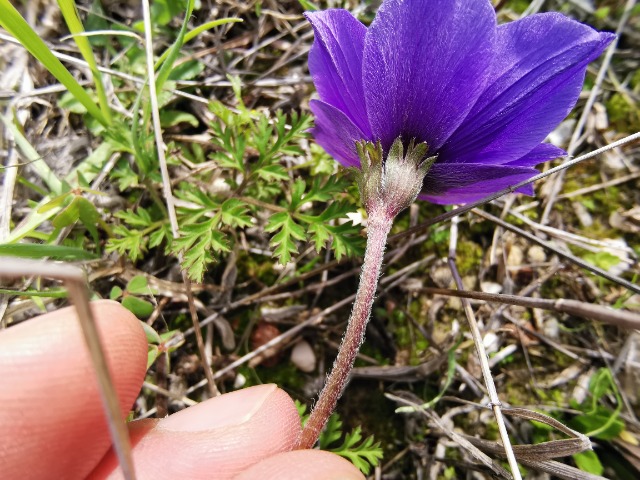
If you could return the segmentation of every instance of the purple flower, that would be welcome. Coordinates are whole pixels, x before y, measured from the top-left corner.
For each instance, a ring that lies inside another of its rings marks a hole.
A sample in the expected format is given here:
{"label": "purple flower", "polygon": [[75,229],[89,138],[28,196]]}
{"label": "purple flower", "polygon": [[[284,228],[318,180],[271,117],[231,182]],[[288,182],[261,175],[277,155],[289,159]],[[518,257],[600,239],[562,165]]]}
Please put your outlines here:
{"label": "purple flower", "polygon": [[[315,40],[309,55],[309,67],[320,98],[310,103],[317,122],[312,132],[317,142],[343,166],[359,166],[356,142],[364,140],[381,143],[386,153],[396,138],[428,143],[430,155],[438,155],[426,178],[419,198],[442,204],[471,202],[536,175],[535,165],[564,154],[561,149],[542,142],[547,135],[572,109],[581,91],[587,64],[599,56],[614,37],[555,13],[538,14],[498,26],[490,0],[385,0],[371,26],[367,28],[347,11],[339,9],[305,14],[315,30]],[[518,190],[533,195],[532,186]]]}

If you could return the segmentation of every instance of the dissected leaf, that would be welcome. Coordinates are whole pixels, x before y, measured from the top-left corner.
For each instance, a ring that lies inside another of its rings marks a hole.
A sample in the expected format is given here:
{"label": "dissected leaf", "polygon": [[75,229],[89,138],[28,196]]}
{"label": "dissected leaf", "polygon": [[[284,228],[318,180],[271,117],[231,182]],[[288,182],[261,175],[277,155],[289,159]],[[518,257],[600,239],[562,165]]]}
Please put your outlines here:
{"label": "dissected leaf", "polygon": [[265,228],[267,232],[279,231],[272,238],[270,242],[271,247],[275,247],[274,254],[279,260],[281,264],[285,264],[289,262],[292,254],[297,252],[296,240],[305,241],[306,237],[304,229],[301,225],[297,224],[288,212],[280,212],[271,216]]}
{"label": "dissected leaf", "polygon": [[372,467],[377,465],[383,457],[383,452],[379,442],[374,442],[373,435],[363,440],[360,426],[356,427],[353,431],[347,434],[343,443],[340,447],[331,450],[332,452],[344,457],[349,460],[366,475],[370,472]]}
{"label": "dissected leaf", "polygon": [[115,214],[116,217],[123,220],[131,226],[140,227],[145,227],[149,226],[153,222],[149,213],[146,209],[142,207],[138,207],[135,211],[129,210],[121,210]]}
{"label": "dissected leaf", "polygon": [[330,445],[339,440],[342,436],[342,430],[343,424],[340,418],[339,414],[334,412],[329,418],[325,427],[320,436],[319,441],[319,448],[322,450],[327,450],[330,446]]}
{"label": "dissected leaf", "polygon": [[216,218],[199,223],[185,226],[181,231],[181,236],[174,240],[172,247],[175,251],[180,251],[183,255],[183,260],[182,264],[191,279],[198,281],[202,281],[206,266],[214,261],[213,253],[230,252],[228,241],[225,234],[218,230],[214,230],[218,222]]}
{"label": "dissected leaf", "polygon": [[145,235],[143,231],[133,229],[129,229],[121,225],[117,225],[113,230],[115,237],[110,239],[105,249],[108,252],[118,252],[120,255],[127,256],[134,262],[141,258],[144,252],[146,252],[148,239]]}
{"label": "dissected leaf", "polygon": [[221,218],[223,223],[232,227],[246,227],[251,225],[251,217],[245,213],[249,212],[247,208],[239,199],[227,199],[222,205],[221,210]]}

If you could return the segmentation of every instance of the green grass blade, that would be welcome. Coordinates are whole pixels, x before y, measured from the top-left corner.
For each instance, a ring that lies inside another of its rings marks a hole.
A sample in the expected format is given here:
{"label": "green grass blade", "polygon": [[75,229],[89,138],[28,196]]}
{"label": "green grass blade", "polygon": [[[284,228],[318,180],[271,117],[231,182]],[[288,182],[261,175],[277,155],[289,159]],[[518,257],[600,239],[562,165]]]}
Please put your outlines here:
{"label": "green grass blade", "polygon": [[99,256],[78,248],[59,245],[36,244],[28,243],[19,243],[17,244],[0,244],[0,256],[9,256],[23,258],[32,258],[36,259],[49,258],[57,260],[62,260],[71,261],[95,259]]}
{"label": "green grass blade", "polygon": [[[192,40],[204,31],[209,30],[218,26],[230,23],[236,23],[243,22],[243,20],[234,16],[229,18],[221,19],[205,23],[186,33],[181,46],[187,43]],[[156,70],[163,64],[171,52],[171,48],[169,48],[160,56],[155,65]]]}
{"label": "green grass blade", "polygon": [[74,0],[58,0],[58,4],[68,27],[81,54],[89,66],[93,77],[101,111],[109,124],[112,122],[111,111],[102,80],[102,75],[98,69],[91,45],[87,37],[83,36],[84,31],[84,27],[80,20],[75,4]]}
{"label": "green grass blade", "polygon": [[30,143],[24,136],[21,129],[8,117],[2,115],[0,118],[6,127],[12,133],[15,142],[22,154],[27,160],[32,170],[39,176],[49,189],[54,196],[62,193],[62,183]]}
{"label": "green grass blade", "polygon": [[10,295],[24,297],[33,297],[56,298],[68,298],[68,292],[64,289],[57,289],[40,291],[32,290],[22,291],[18,290],[6,289],[0,289],[0,294],[5,295]]}
{"label": "green grass blade", "polygon": [[185,17],[178,35],[175,41],[167,51],[168,53],[165,61],[158,72],[156,79],[156,89],[159,93],[172,71],[173,65],[179,54],[182,47],[187,30],[189,18],[190,18],[194,8],[194,0],[188,0],[187,4],[187,8],[185,13]]}
{"label": "green grass blade", "polygon": [[184,40],[184,43],[187,43],[192,40],[204,31],[226,24],[233,23],[240,23],[244,21],[240,18],[232,17],[211,21],[201,25],[186,33]]}
{"label": "green grass blade", "polygon": [[86,108],[89,113],[105,126],[109,124],[107,120],[95,103],[95,102],[58,59],[53,54],[46,45],[8,0],[0,0],[0,25],[12,35],[62,84],[66,87],[73,96]]}
{"label": "green grass blade", "polygon": [[[57,214],[61,210],[60,206],[41,212],[40,209],[49,203],[53,199],[47,196],[39,201],[37,206],[33,207],[27,217],[9,233],[9,235],[4,239],[5,243],[14,243],[25,237],[33,234],[34,230]],[[79,172],[89,182],[93,180],[104,164],[116,150],[113,145],[107,142],[103,142],[77,167],[64,179],[72,188],[78,185],[77,179]]]}

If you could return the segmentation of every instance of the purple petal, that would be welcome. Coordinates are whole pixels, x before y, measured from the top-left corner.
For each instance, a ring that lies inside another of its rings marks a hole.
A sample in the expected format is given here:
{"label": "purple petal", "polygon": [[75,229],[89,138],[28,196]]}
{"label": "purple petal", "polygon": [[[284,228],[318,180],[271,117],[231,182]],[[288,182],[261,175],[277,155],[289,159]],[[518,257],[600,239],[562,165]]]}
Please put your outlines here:
{"label": "purple petal", "polygon": [[317,143],[325,149],[325,151],[345,167],[358,167],[360,163],[356,148],[356,142],[364,139],[368,139],[362,131],[340,110],[326,103],[314,99],[310,103],[310,107],[315,117],[315,127],[310,130]]}
{"label": "purple petal", "polygon": [[370,135],[370,127],[366,112],[362,81],[362,60],[366,27],[345,10],[334,9],[320,12],[305,13],[306,17],[312,25],[315,33],[315,40],[309,54],[308,64],[315,86],[322,101],[340,110],[356,125],[363,131]]}
{"label": "purple petal", "polygon": [[482,92],[487,82],[486,72],[491,62],[496,25],[495,13],[489,0],[387,0],[382,5],[365,38],[363,66],[363,82],[368,115],[374,137],[380,140],[386,150],[399,135],[408,140],[413,137],[429,144],[431,152],[438,149],[460,124]]}
{"label": "purple petal", "polygon": [[566,152],[562,149],[551,144],[545,143],[540,144],[524,156],[516,160],[515,160],[503,165],[527,167],[532,167],[539,164],[556,158],[565,156]]}
{"label": "purple petal", "polygon": [[587,26],[556,13],[544,13],[499,26],[497,36],[495,58],[491,74],[494,79],[474,106],[469,115],[440,151],[440,161],[463,163],[467,162],[500,164],[509,162],[522,157],[539,144],[554,127],[565,118],[575,104],[582,87],[587,64],[599,56],[615,36],[609,33],[600,33]]}
{"label": "purple petal", "polygon": [[[436,163],[430,169],[425,179],[422,192],[419,198],[438,204],[445,204],[468,203],[478,200],[530,178],[538,174],[537,169],[515,166],[495,165],[467,164],[462,168],[459,164],[449,163]],[[530,184],[517,190],[517,192],[532,195],[534,190]]]}

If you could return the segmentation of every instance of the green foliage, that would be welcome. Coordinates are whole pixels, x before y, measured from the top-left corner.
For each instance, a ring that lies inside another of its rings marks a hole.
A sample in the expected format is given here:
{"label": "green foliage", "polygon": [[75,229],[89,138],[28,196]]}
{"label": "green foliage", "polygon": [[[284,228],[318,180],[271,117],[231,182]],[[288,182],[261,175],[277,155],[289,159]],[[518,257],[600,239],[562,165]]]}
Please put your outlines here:
{"label": "green foliage", "polygon": [[[211,142],[220,150],[211,157],[219,166],[240,172],[244,175],[242,189],[247,187],[247,193],[261,199],[262,190],[256,187],[266,186],[262,183],[289,179],[288,173],[280,162],[285,155],[298,155],[303,154],[296,141],[303,137],[303,132],[310,127],[310,116],[293,113],[289,119],[281,112],[276,112],[276,119],[271,119],[266,115],[255,112],[249,112],[240,102],[240,113],[236,114],[219,103],[215,102],[211,105],[211,111],[221,120],[211,125],[214,135]],[[236,97],[241,100],[240,92],[236,92]],[[252,151],[257,151],[257,155],[248,155]]]}
{"label": "green foliage", "polygon": [[[447,353],[447,374],[444,386],[438,394],[430,401],[420,406],[420,408],[429,409],[433,408],[446,393],[454,379],[457,364],[455,356],[456,352],[462,342],[461,338]],[[411,413],[416,411],[416,407],[404,406],[396,409],[396,413]]]}
{"label": "green foliage", "polygon": [[[379,442],[375,442],[373,436],[363,439],[361,428],[359,426],[344,435],[343,430],[343,424],[338,414],[334,413],[330,417],[326,427],[319,439],[319,444],[321,449],[330,451],[343,457],[350,461],[366,475],[370,473],[372,467],[375,467],[383,457],[383,453]],[[341,438],[342,442],[336,445]]]}
{"label": "green foliage", "polygon": [[[343,430],[343,423],[338,413],[333,413],[329,418],[326,425],[319,438],[319,449],[329,451],[348,459],[364,474],[368,475],[373,467],[375,467],[383,457],[383,452],[379,442],[375,442],[373,435],[364,439],[360,426],[345,434]],[[301,417],[303,426],[307,421],[309,416],[306,412],[306,406],[296,401],[296,407]]]}
{"label": "green foliage", "polygon": [[318,6],[312,2],[308,0],[298,0],[302,8],[306,11],[313,11],[318,10]]}
{"label": "green foliage", "polygon": [[154,25],[163,26],[167,25],[174,17],[184,12],[187,4],[187,0],[155,0],[151,6],[151,10],[152,22]]}
{"label": "green foliage", "polygon": [[[54,288],[42,290],[40,289],[29,289],[21,291],[20,290],[8,289],[0,288],[0,294],[26,297],[34,299],[39,297],[54,298],[67,298],[69,293],[63,288]],[[40,306],[41,304],[37,305]]]}
{"label": "green foliage", "polygon": [[81,21],[74,1],[72,0],[58,0],[58,4],[62,13],[66,23],[81,54],[88,65],[95,82],[96,93],[98,98],[100,109],[108,124],[112,124],[112,116],[101,74],[98,68],[97,64],[90,41],[86,36],[82,35],[85,31]]}
{"label": "green foliage", "polygon": [[605,7],[598,8],[594,13],[594,17],[600,20],[602,20],[606,19],[610,16],[611,12],[611,8],[609,6],[605,6]]}
{"label": "green foliage", "polygon": [[271,246],[276,248],[274,255],[284,264],[291,260],[291,254],[297,253],[296,241],[305,241],[313,238],[316,250],[320,251],[324,245],[331,241],[331,247],[338,259],[345,255],[349,256],[358,255],[363,252],[364,240],[359,234],[360,228],[350,223],[339,223],[339,219],[346,219],[346,215],[354,210],[353,205],[345,201],[339,201],[331,203],[319,215],[313,215],[301,213],[304,206],[315,201],[325,202],[330,198],[346,189],[348,183],[343,179],[337,179],[330,176],[323,184],[321,177],[314,177],[308,192],[306,180],[300,179],[296,180],[291,190],[291,197],[287,207],[287,211],[274,214],[265,228],[269,232],[276,232],[271,241]]}
{"label": "green foliage", "polygon": [[20,41],[23,46],[61,83],[81,102],[90,114],[104,125],[110,125],[110,118],[104,116],[103,112],[99,109],[89,95],[71,74],[54,55],[44,42],[11,4],[8,0],[0,0],[0,25]]}
{"label": "green foliage", "polygon": [[621,262],[621,259],[617,256],[605,251],[598,252],[588,252],[583,255],[582,258],[587,261],[602,269],[607,270],[617,265]]}
{"label": "green foliage", "polygon": [[529,2],[525,0],[510,0],[507,4],[506,6],[512,10],[517,14],[521,14],[530,6],[530,2]]}
{"label": "green foliage", "polygon": [[127,284],[124,290],[117,286],[112,287],[110,294],[110,300],[117,300],[122,298],[122,305],[134,314],[137,318],[144,318],[148,317],[153,313],[154,305],[146,299],[140,298],[142,296],[152,296],[157,293],[154,289],[150,288],[146,277],[142,275],[136,275]]}
{"label": "green foliage", "polygon": [[177,193],[184,199],[193,204],[193,208],[179,208],[178,213],[181,226],[179,238],[175,239],[170,248],[173,253],[183,255],[183,266],[191,278],[198,281],[202,280],[206,266],[214,260],[214,254],[230,252],[230,245],[229,232],[237,228],[241,228],[251,225],[251,217],[247,215],[248,209],[239,199],[227,199],[221,204],[214,198],[200,191],[192,189],[186,184]]}
{"label": "green foliage", "polygon": [[140,323],[145,333],[148,344],[148,353],[147,370],[151,367],[160,354],[165,353],[166,357],[167,365],[170,365],[170,353],[174,352],[179,347],[185,342],[182,341],[174,344],[170,347],[165,346],[167,341],[174,339],[177,332],[176,330],[170,331],[160,334],[148,324],[141,321]]}
{"label": "green foliage", "polygon": [[52,238],[54,238],[61,229],[72,226],[78,222],[85,226],[97,246],[99,242],[97,226],[100,222],[100,215],[93,203],[88,200],[79,194],[72,194],[69,203],[58,213],[52,218],[52,223],[55,228]]}
{"label": "green foliage", "polygon": [[[168,253],[182,256],[182,265],[192,280],[202,281],[209,265],[233,248],[238,231],[259,222],[260,210],[266,208],[276,212],[265,221],[264,230],[272,235],[270,242],[275,257],[284,265],[298,252],[300,242],[312,242],[318,252],[328,243],[337,258],[362,253],[364,242],[359,228],[345,221],[347,214],[356,210],[354,197],[344,194],[349,184],[347,180],[335,176],[317,175],[308,179],[301,176],[291,182],[290,173],[285,166],[285,159],[304,155],[299,144],[310,124],[309,116],[294,113],[289,116],[277,111],[273,118],[264,112],[250,111],[242,104],[239,83],[234,79],[235,94],[240,106],[236,112],[216,101],[209,106],[217,118],[211,125],[213,152],[208,159],[216,165],[215,178],[227,187],[205,190],[202,186],[209,185],[212,178],[209,168],[178,184],[173,192],[179,201],[177,212],[179,235],[175,240],[170,232],[167,215],[160,200],[117,212],[113,215],[118,220],[106,245],[106,250],[124,255],[135,262],[143,258],[149,249],[163,245]],[[144,184],[151,186],[156,180],[153,175],[153,158],[146,153],[152,145],[150,140],[137,139],[139,148],[135,157],[143,160],[134,164],[120,161],[110,174],[122,190],[135,189]],[[172,145],[180,154],[196,164],[207,162],[204,152],[181,145]],[[178,113],[164,116],[170,123],[180,118],[193,122],[195,117]]]}
{"label": "green foliage", "polygon": [[134,262],[141,258],[148,249],[159,245],[166,237],[170,236],[168,222],[158,214],[153,214],[150,210],[140,207],[135,210],[124,210],[116,212],[114,216],[123,222],[117,225],[113,229],[114,236],[108,242],[106,248],[106,252],[116,252],[123,256],[127,256]]}
{"label": "green foliage", "polygon": [[57,245],[29,243],[23,243],[19,244],[0,244],[0,256],[9,256],[23,258],[32,258],[37,259],[46,257],[55,260],[76,261],[94,259],[98,257],[96,255],[79,248]]}
{"label": "green foliage", "polygon": [[274,215],[269,219],[269,223],[266,226],[264,230],[270,233],[277,232],[271,239],[270,245],[275,248],[274,255],[278,257],[280,261],[284,264],[290,261],[292,253],[297,253],[296,240],[305,240],[306,238],[303,227],[296,223],[288,212],[281,212]]}
{"label": "green foliage", "polygon": [[[553,415],[571,428],[600,441],[605,442],[620,438],[625,432],[625,423],[620,415],[623,403],[610,370],[606,368],[600,368],[592,376],[589,386],[589,396],[581,403],[571,401],[571,409],[580,413],[568,418],[565,413],[557,412]],[[586,451],[572,456],[579,468],[592,474],[601,475],[603,471],[603,464],[607,464],[607,457],[599,458],[595,451]],[[550,426],[537,422],[533,422],[536,427],[536,431],[533,438],[536,443],[547,441],[552,430]],[[551,398],[547,401],[562,403],[561,398]],[[611,400],[615,400],[615,405],[611,406]],[[557,390],[552,391],[560,394]]]}
{"label": "green foliage", "polygon": [[597,455],[593,450],[589,450],[572,455],[572,457],[576,463],[577,467],[586,472],[596,475],[602,475],[604,472],[604,468]]}
{"label": "green foliage", "polygon": [[[586,401],[579,405],[572,405],[576,408],[584,413],[575,417],[569,424],[569,426],[589,436],[604,440],[610,440],[618,436],[624,428],[624,423],[620,417],[620,413],[622,408],[622,401],[611,373],[607,368],[601,368],[592,376],[589,387],[590,397]],[[616,406],[614,410],[603,403],[604,397],[612,394],[616,400]]]}
{"label": "green foliage", "polygon": [[360,427],[356,427],[352,432],[346,435],[343,443],[338,447],[331,450],[333,452],[348,459],[366,475],[370,473],[371,467],[376,466],[383,457],[383,453],[379,442],[374,442],[373,436],[363,439]]}
{"label": "green foliage", "polygon": [[624,132],[632,132],[640,129],[640,109],[634,100],[630,97],[621,93],[614,93],[609,99],[606,104],[607,111],[609,120],[613,127],[618,130]]}
{"label": "green foliage", "polygon": [[[309,116],[294,113],[289,117],[278,111],[273,119],[261,113],[247,110],[243,103],[237,79],[232,79],[236,97],[239,103],[239,113],[234,112],[219,103],[212,103],[211,108],[219,120],[211,126],[214,135],[213,142],[218,148],[211,158],[221,167],[230,171],[226,180],[230,187],[255,200],[273,202],[279,199],[279,211],[270,217],[265,227],[265,231],[273,234],[269,244],[274,250],[274,255],[281,264],[286,264],[298,251],[299,242],[313,241],[318,252],[331,241],[330,247],[338,258],[362,253],[364,243],[359,234],[360,229],[348,223],[339,224],[338,220],[346,218],[346,214],[355,211],[354,202],[346,199],[332,202],[319,212],[306,213],[315,207],[313,203],[325,203],[344,194],[349,182],[343,179],[318,175],[309,180],[301,177],[292,182],[288,198],[282,198],[283,187],[289,179],[289,174],[282,164],[283,157],[302,155],[298,142],[310,125]],[[238,172],[241,178],[231,173]]]}

